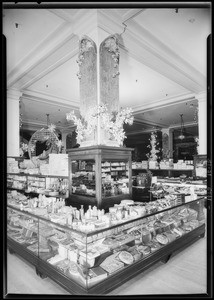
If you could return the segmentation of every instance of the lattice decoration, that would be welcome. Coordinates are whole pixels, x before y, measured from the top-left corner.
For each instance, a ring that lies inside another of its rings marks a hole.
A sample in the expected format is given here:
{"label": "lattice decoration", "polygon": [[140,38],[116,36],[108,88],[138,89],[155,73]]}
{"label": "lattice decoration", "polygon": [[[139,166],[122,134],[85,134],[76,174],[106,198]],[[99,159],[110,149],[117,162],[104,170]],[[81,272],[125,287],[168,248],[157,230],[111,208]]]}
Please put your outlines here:
{"label": "lattice decoration", "polygon": [[44,153],[38,156],[38,158],[43,160],[48,158],[49,154],[54,151],[55,152],[57,153],[58,152],[58,148],[57,144],[59,143],[59,140],[55,132],[51,130],[49,129],[51,128],[43,128],[41,129],[36,131],[32,136],[29,142],[28,149],[28,153],[31,160],[34,157],[36,157],[36,144],[38,141],[41,142],[46,142],[49,147],[48,150],[45,151],[45,156]]}

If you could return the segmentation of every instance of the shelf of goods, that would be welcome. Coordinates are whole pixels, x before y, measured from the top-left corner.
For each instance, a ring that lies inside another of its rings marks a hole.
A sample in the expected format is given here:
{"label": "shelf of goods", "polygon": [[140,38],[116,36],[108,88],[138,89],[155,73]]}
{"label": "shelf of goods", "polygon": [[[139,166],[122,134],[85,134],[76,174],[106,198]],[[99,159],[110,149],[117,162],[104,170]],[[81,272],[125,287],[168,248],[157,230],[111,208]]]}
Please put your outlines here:
{"label": "shelf of goods", "polygon": [[52,202],[52,208],[49,213],[50,203],[45,202],[36,207],[32,199],[25,203],[8,193],[7,216],[7,244],[10,252],[15,252],[35,266],[37,274],[43,278],[48,276],[72,294],[106,294],[159,261],[167,262],[171,255],[176,251],[185,247],[200,238],[204,237],[205,231],[205,217],[203,212],[204,198],[200,198],[186,202],[177,201],[176,198],[168,199],[161,199],[151,202],[142,204],[129,199],[125,199],[109,208],[109,212],[90,206],[88,210],[84,210],[83,205],[79,211],[76,207],[60,205],[56,211]]}
{"label": "shelf of goods", "polygon": [[133,175],[135,175],[139,174],[139,172],[145,173],[147,170],[151,171],[153,176],[167,177],[178,177],[183,174],[185,174],[190,177],[194,177],[195,172],[194,169],[184,169],[186,168],[180,169],[158,169],[160,168],[152,169],[146,169],[134,168],[133,170],[132,168]]}
{"label": "shelf of goods", "polygon": [[132,195],[132,181],[131,158],[131,148],[123,148],[103,146],[93,146],[89,147],[84,147],[76,149],[67,149],[69,160],[69,203],[78,207],[82,204],[85,205],[95,205],[99,208],[103,208],[105,209],[109,207],[114,203],[118,204],[123,199],[131,199]]}
{"label": "shelf of goods", "polygon": [[68,197],[68,176],[41,175],[36,174],[18,173],[7,173],[7,188],[10,190],[18,191],[23,193],[26,194],[40,195],[41,194],[47,196],[52,196],[57,197],[64,198]]}
{"label": "shelf of goods", "polygon": [[164,178],[166,179],[159,179],[158,178],[157,183],[153,183],[149,188],[145,188],[144,186],[133,186],[133,191],[132,195],[134,200],[137,201],[149,201],[162,198],[165,197],[172,197],[170,196],[175,195],[178,197],[185,197],[187,201],[189,199],[194,199],[198,197],[199,196],[207,197],[207,184],[206,184],[201,180],[195,180],[184,182],[177,181],[173,181],[168,178]]}

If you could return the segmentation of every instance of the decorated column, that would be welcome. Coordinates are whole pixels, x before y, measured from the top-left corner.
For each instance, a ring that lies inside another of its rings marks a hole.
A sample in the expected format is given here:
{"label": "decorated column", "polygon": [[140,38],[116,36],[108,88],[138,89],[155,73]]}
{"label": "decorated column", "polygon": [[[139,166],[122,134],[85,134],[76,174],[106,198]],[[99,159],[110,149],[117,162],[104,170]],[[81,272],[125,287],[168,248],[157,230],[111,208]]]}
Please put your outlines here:
{"label": "decorated column", "polygon": [[19,156],[19,150],[20,142],[19,138],[20,136],[19,111],[19,100],[22,94],[22,93],[16,90],[8,90],[7,93],[7,156]]}
{"label": "decorated column", "polygon": [[80,84],[80,110],[81,118],[77,119],[73,112],[67,114],[67,120],[73,120],[77,128],[77,141],[80,145],[80,147],[85,147],[95,145],[106,145],[119,147],[123,145],[123,141],[126,136],[123,127],[124,123],[133,124],[133,118],[131,109],[127,109],[119,110],[119,48],[117,34],[109,36],[103,40],[99,47],[97,47],[94,41],[87,36],[83,36],[80,40],[79,45],[79,53],[77,62],[79,66],[78,76]]}
{"label": "decorated column", "polygon": [[207,154],[207,96],[205,92],[196,95],[196,99],[198,99],[198,123],[199,141],[198,154]]}
{"label": "decorated column", "polygon": [[108,37],[101,43],[99,51],[100,65],[100,72],[99,76],[100,84],[100,104],[107,105],[108,111],[113,112],[118,112],[119,110],[119,53],[119,49],[118,40],[115,34]]}
{"label": "decorated column", "polygon": [[169,128],[164,128],[160,131],[162,131],[162,158],[165,159],[169,159],[170,157],[170,141]]}

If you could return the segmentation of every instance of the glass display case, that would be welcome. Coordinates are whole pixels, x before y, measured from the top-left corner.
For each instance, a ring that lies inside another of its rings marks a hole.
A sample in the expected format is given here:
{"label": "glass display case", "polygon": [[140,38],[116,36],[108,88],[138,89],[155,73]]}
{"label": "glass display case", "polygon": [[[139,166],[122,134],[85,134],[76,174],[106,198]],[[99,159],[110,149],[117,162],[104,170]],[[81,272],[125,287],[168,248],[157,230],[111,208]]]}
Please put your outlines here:
{"label": "glass display case", "polygon": [[7,176],[7,189],[20,191],[26,194],[31,194],[29,193],[38,194],[43,194],[47,196],[64,197],[64,198],[68,197],[68,177],[66,176],[42,175],[22,173],[8,173]]}
{"label": "glass display case", "polygon": [[69,157],[69,167],[70,189],[69,187],[70,195],[70,199],[69,203],[79,205],[83,204],[86,205],[95,205],[106,209],[114,203],[119,203],[123,199],[131,199],[132,195],[132,186],[131,153],[132,149],[128,148],[122,148],[102,146],[94,146],[90,147],[66,150]]}
{"label": "glass display case", "polygon": [[12,199],[8,202],[8,224],[7,228],[8,234],[8,247],[35,265],[37,274],[50,277],[73,294],[98,294],[107,293],[160,260],[166,262],[173,252],[204,236],[205,230],[205,217],[203,213],[203,197],[192,201],[186,201],[182,203],[165,199],[161,199],[148,203],[140,203],[129,200],[123,200],[120,205],[115,205],[109,208],[109,213],[94,207],[82,212],[75,207],[62,207],[60,211],[47,214],[38,213],[30,204],[20,208],[20,201]]}

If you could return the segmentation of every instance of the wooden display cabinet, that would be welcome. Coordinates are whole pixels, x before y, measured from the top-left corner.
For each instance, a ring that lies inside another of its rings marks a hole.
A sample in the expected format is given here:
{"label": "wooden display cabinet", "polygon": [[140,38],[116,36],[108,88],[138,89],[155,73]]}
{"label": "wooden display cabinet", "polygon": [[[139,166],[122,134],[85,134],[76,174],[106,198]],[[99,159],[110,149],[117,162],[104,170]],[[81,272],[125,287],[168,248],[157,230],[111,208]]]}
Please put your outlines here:
{"label": "wooden display cabinet", "polygon": [[124,199],[132,199],[132,167],[131,156],[132,148],[123,148],[103,146],[92,146],[90,147],[84,147],[76,149],[67,149],[69,160],[69,195],[68,204],[79,207],[81,205],[94,205],[100,208],[107,209],[114,204],[119,204]]}

